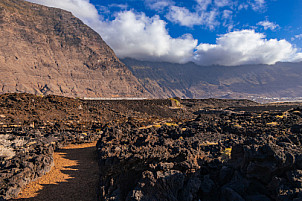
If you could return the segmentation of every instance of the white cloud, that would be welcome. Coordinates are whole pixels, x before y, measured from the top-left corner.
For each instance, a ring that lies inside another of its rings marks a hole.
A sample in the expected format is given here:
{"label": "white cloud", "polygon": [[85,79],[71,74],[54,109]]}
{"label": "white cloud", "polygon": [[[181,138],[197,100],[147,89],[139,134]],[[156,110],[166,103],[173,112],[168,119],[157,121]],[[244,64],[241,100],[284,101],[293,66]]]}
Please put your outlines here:
{"label": "white cloud", "polygon": [[247,10],[249,7],[249,5],[245,3],[241,3],[243,4],[239,4],[238,9],[239,10],[243,10],[243,9]]}
{"label": "white cloud", "polygon": [[[177,5],[177,1],[173,1],[173,4],[165,2],[169,0],[161,0],[157,3],[163,3],[160,1],[164,1],[164,8],[169,8],[169,12],[165,16],[168,20],[176,24],[183,26],[192,27],[197,25],[201,25],[213,31],[217,26],[222,25],[230,30],[235,26],[233,21],[227,23],[224,21],[221,22],[220,18],[224,20],[228,18],[228,16],[231,21],[231,13],[236,15],[238,11],[251,9],[258,12],[264,12],[266,8],[266,0],[246,0],[242,1],[234,0],[195,0],[196,4],[190,8]],[[148,2],[154,1],[156,0],[145,0]]]}
{"label": "white cloud", "polygon": [[228,0],[215,0],[215,5],[219,7],[223,7],[231,5],[231,2]]}
{"label": "white cloud", "polygon": [[198,11],[206,11],[211,4],[212,4],[212,0],[196,0],[197,4],[196,9]]}
{"label": "white cloud", "polygon": [[[193,7],[193,11],[190,11],[187,7],[171,6],[169,8],[169,12],[167,13],[165,17],[170,21],[174,23],[179,24],[182,26],[192,27],[196,25],[202,25],[210,29],[211,30],[215,29],[215,27],[219,25],[218,18],[220,14],[219,9],[218,11],[218,6],[214,6],[212,0],[195,0],[197,4]],[[218,5],[223,5],[229,0],[216,0]]]}
{"label": "white cloud", "polygon": [[266,1],[264,0],[254,0],[254,2],[250,2],[250,6],[251,5],[253,10],[256,11],[262,11],[266,6]]}
{"label": "white cloud", "polygon": [[126,11],[118,13],[116,17],[113,21],[101,21],[102,17],[98,15],[96,8],[86,0],[67,0],[63,1],[59,0],[29,0],[29,1],[53,7],[61,8],[70,11],[98,32],[106,42],[115,52],[120,58],[129,57],[137,59],[164,61],[170,62],[183,63],[188,62],[193,55],[193,51],[197,45],[197,41],[192,36],[188,34],[178,38],[172,38],[168,33],[166,27],[166,23],[157,16],[150,18],[142,13],[136,14],[132,11]]}
{"label": "white cloud", "polygon": [[225,34],[220,36],[217,40],[216,44],[201,44],[197,47],[197,51],[195,53],[194,62],[195,62],[201,65],[211,65],[213,64],[230,66],[234,65],[253,64],[273,64],[279,61],[300,61],[302,58],[302,53],[297,53],[297,49],[293,47],[290,43],[285,40],[281,40],[271,39],[269,40],[265,39],[265,34],[257,33],[253,30],[243,30],[241,31],[236,31]]}
{"label": "white cloud", "polygon": [[90,0],[28,0],[28,1],[39,4],[45,5],[51,7],[60,8],[71,12],[77,17],[84,21],[86,23],[90,23],[94,21],[99,20],[99,15],[97,10],[95,6],[88,1]]}
{"label": "white cloud", "polygon": [[248,10],[250,8],[253,10],[257,12],[261,12],[265,10],[266,8],[266,0],[247,0],[246,2],[242,1],[235,1],[235,4],[239,5],[238,6],[238,10]]}
{"label": "white cloud", "polygon": [[294,36],[296,37],[294,38],[298,39],[302,39],[302,34],[299,34]]}
{"label": "white cloud", "polygon": [[191,35],[185,35],[180,38],[172,38],[168,33],[165,27],[166,23],[157,16],[150,18],[143,13],[137,14],[131,11],[122,12],[117,15],[116,19],[110,22],[102,22],[102,26],[98,30],[104,39],[115,51],[118,56],[122,58],[129,57],[142,60],[153,60],[175,62],[180,63],[184,63],[189,61],[193,55],[193,52],[197,44],[197,40],[194,40]]}
{"label": "white cloud", "polygon": [[302,53],[298,53],[294,55],[292,59],[288,60],[290,61],[295,62],[302,62]]}
{"label": "white cloud", "polygon": [[265,30],[269,29],[274,30],[280,26],[276,24],[267,20],[263,21],[261,21],[257,23],[257,25],[262,26],[263,26],[264,30]]}
{"label": "white cloud", "polygon": [[169,20],[175,23],[178,23],[183,26],[187,26],[191,27],[194,25],[198,25],[202,24],[202,19],[200,19],[198,14],[190,12],[187,8],[184,7],[172,6],[170,9],[169,13],[166,16]]}
{"label": "white cloud", "polygon": [[234,28],[233,15],[233,11],[228,10],[224,10],[222,16],[223,21],[224,19],[223,26],[228,28],[228,32],[229,32]]}
{"label": "white cloud", "polygon": [[224,19],[231,19],[232,17],[233,11],[228,10],[224,10],[223,13],[223,15],[222,15]]}
{"label": "white cloud", "polygon": [[[217,64],[229,66],[230,65],[253,64],[272,64],[279,61],[302,61],[302,54],[288,42],[286,40],[266,39],[264,34],[257,33],[253,30],[248,30],[236,31],[225,34],[218,37],[216,44],[209,44],[203,43],[197,46],[197,42],[191,35],[187,34],[179,38],[172,38],[169,34],[166,28],[166,22],[162,20],[157,16],[149,17],[142,13],[136,13],[133,11],[124,11],[116,14],[115,20],[109,21],[103,20],[103,17],[99,15],[96,8],[86,0],[30,0],[31,2],[40,3],[49,6],[57,7],[68,10],[85,22],[100,34],[103,38],[113,49],[119,57],[129,57],[142,60],[157,61],[165,61],[177,63],[183,63],[191,61],[201,65],[208,65]],[[192,20],[197,20],[193,14]],[[200,2],[207,2],[204,0],[198,0]],[[210,19],[215,19],[215,17],[207,17]],[[298,34],[296,38],[301,37]]]}
{"label": "white cloud", "polygon": [[295,37],[291,37],[291,41],[293,41],[297,39],[299,40],[302,39],[302,34],[298,34],[298,35],[293,36]]}
{"label": "white cloud", "polygon": [[98,5],[97,8],[98,11],[103,14],[110,14],[111,11],[110,10],[107,6],[102,6]]}
{"label": "white cloud", "polygon": [[175,3],[174,1],[170,0],[145,0],[145,4],[151,9],[157,11],[162,11],[166,8],[174,5]]}
{"label": "white cloud", "polygon": [[114,4],[110,4],[109,7],[113,7],[118,8],[122,10],[126,10],[128,7],[128,5],[126,4],[122,4],[112,3]]}
{"label": "white cloud", "polygon": [[207,11],[201,12],[191,12],[186,8],[184,7],[172,6],[166,16],[166,18],[172,22],[179,24],[183,26],[192,27],[195,25],[203,25],[209,28],[210,29],[214,29],[219,23],[216,19],[218,15],[218,14],[217,10],[213,10],[208,12]]}

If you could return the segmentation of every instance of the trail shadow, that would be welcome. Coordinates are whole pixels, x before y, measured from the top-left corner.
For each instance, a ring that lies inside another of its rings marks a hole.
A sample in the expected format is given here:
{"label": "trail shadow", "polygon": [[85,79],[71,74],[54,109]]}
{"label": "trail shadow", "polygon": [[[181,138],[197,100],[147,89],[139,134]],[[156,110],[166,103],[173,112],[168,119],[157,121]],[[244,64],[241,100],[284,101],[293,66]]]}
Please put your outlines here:
{"label": "trail shadow", "polygon": [[98,166],[97,159],[96,150],[95,146],[91,147],[71,149],[63,149],[58,152],[65,155],[63,155],[63,158],[74,161],[78,164],[77,165],[69,166],[65,166],[66,170],[59,170],[63,173],[68,175],[70,179],[66,179],[66,182],[62,182],[55,184],[42,184],[43,188],[38,191],[38,195],[34,197],[30,198],[26,198],[16,199],[22,201],[92,201],[97,200],[97,188],[99,175],[98,172]]}

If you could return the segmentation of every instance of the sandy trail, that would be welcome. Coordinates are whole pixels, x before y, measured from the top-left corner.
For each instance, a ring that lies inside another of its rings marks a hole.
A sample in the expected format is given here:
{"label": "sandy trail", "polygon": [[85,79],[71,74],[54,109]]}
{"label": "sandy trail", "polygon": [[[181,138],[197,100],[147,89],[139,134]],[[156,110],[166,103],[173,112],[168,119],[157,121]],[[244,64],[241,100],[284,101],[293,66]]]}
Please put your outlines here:
{"label": "sandy trail", "polygon": [[70,145],[57,152],[54,153],[54,159],[55,165],[50,172],[42,177],[26,186],[16,200],[51,201],[90,201],[97,200],[97,191],[98,179],[99,177],[97,160],[95,148],[96,142],[92,143],[77,145]]}

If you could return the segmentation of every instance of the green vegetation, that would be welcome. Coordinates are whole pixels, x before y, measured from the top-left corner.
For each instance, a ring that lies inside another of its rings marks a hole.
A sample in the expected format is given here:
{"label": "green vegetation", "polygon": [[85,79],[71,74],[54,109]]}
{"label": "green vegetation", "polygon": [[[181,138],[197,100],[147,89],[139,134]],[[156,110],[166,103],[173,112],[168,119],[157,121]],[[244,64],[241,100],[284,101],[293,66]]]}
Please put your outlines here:
{"label": "green vegetation", "polygon": [[180,101],[175,98],[170,98],[170,99],[172,103],[172,108],[173,106],[177,107],[181,107]]}
{"label": "green vegetation", "polygon": [[231,158],[231,154],[232,148],[225,148],[224,150],[219,153],[221,153],[221,157],[223,161],[225,161]]}

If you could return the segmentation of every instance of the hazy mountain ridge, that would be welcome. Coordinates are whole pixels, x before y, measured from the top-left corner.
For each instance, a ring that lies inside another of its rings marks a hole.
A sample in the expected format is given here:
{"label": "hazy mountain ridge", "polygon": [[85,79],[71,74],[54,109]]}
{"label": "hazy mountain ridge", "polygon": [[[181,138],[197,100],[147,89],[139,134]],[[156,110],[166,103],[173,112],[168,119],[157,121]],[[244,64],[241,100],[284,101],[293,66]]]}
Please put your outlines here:
{"label": "hazy mountain ridge", "polygon": [[137,97],[148,96],[144,89],[128,69],[121,63],[112,50],[102,39],[98,34],[69,12],[60,9],[52,8],[30,3],[22,0],[1,0],[0,5],[0,87],[0,93],[13,92],[26,92],[36,94],[52,94],[77,97],[103,97],[130,96]]}
{"label": "hazy mountain ridge", "polygon": [[155,96],[162,97],[177,96],[185,98],[207,98],[211,97],[222,98],[245,98],[252,95],[271,97],[302,97],[302,63],[277,63],[274,65],[263,65],[227,66],[200,66],[193,63],[181,64],[177,64],[161,62],[146,62],[127,58],[122,60],[130,69],[140,82],[149,92]]}

